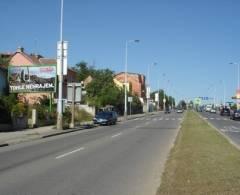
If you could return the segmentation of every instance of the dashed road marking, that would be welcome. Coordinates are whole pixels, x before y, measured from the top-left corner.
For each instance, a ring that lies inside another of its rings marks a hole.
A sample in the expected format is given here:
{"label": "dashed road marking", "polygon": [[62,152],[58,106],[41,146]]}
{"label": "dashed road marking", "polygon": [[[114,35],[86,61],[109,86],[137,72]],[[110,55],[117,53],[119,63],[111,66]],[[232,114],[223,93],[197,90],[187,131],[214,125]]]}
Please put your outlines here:
{"label": "dashed road marking", "polygon": [[83,147],[79,148],[70,152],[65,153],[56,157],[56,159],[59,159],[67,156],[74,153],[81,151],[85,149],[86,148]]}
{"label": "dashed road marking", "polygon": [[119,134],[116,134],[110,137],[114,138],[119,136],[123,134],[121,133],[117,133]]}

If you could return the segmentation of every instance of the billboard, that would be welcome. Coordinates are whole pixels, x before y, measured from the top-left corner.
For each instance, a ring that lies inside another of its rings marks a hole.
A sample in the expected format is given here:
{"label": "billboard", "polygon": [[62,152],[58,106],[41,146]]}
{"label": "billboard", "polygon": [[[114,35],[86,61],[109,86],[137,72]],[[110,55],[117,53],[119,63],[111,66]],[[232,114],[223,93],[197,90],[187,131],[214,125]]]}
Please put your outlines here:
{"label": "billboard", "polygon": [[56,65],[40,65],[36,66],[9,66],[8,71],[9,89],[10,93],[19,93],[46,92],[55,92],[56,88]]}

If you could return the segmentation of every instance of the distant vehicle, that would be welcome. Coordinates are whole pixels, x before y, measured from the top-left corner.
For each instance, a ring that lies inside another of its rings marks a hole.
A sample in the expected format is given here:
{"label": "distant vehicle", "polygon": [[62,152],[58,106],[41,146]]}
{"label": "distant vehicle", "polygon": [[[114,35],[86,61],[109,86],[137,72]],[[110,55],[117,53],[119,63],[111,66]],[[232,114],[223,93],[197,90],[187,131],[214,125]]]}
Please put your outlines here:
{"label": "distant vehicle", "polygon": [[169,108],[170,107],[166,107],[165,112],[165,114],[169,114],[171,112]]}
{"label": "distant vehicle", "polygon": [[177,113],[183,113],[183,109],[179,108],[177,109]]}
{"label": "distant vehicle", "polygon": [[212,108],[212,105],[207,105],[205,109],[206,112],[210,112]]}
{"label": "distant vehicle", "polygon": [[210,111],[210,113],[216,113],[216,109],[214,108],[213,107]]}
{"label": "distant vehicle", "polygon": [[226,107],[225,108],[221,108],[220,113],[221,116],[230,116],[230,109]]}
{"label": "distant vehicle", "polygon": [[240,118],[240,110],[233,110],[230,115],[230,119],[235,120],[239,120]]}
{"label": "distant vehicle", "polygon": [[117,123],[117,113],[114,111],[102,111],[104,112],[99,112],[93,119],[94,124],[107,125],[112,125]]}

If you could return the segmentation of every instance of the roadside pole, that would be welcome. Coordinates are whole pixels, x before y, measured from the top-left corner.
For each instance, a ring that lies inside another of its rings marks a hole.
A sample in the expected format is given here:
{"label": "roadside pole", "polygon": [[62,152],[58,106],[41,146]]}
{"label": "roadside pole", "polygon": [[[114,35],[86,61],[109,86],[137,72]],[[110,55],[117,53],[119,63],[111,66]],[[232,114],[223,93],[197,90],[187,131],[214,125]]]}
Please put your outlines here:
{"label": "roadside pole", "polygon": [[63,28],[63,0],[61,0],[61,14],[60,31],[60,45],[58,42],[58,58],[61,58],[57,61],[59,61],[57,68],[58,76],[58,82],[59,80],[58,87],[58,92],[57,117],[57,129],[59,130],[63,130],[63,104],[62,97],[63,79],[63,71],[62,73],[63,65],[63,34],[62,36]]}
{"label": "roadside pole", "polygon": [[73,83],[72,86],[72,97],[71,112],[71,119],[70,128],[74,128],[75,126],[75,83]]}

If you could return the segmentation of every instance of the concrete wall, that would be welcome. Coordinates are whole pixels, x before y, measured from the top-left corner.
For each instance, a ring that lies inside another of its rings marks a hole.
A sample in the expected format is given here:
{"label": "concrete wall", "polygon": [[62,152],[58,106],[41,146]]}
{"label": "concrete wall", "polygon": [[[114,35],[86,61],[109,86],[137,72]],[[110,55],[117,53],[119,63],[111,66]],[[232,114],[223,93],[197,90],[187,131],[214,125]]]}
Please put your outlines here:
{"label": "concrete wall", "polygon": [[95,110],[96,112],[95,107],[90,106],[81,104],[82,105],[78,105],[76,106],[80,109],[86,110],[85,111],[94,116],[95,114]]}

